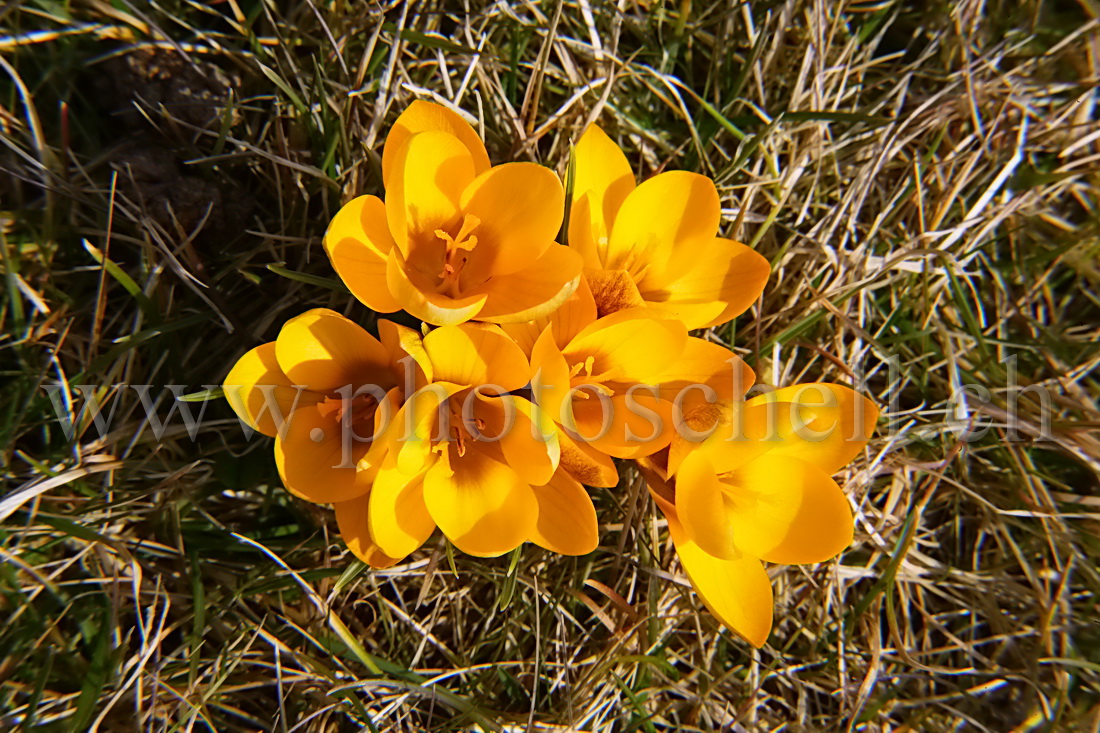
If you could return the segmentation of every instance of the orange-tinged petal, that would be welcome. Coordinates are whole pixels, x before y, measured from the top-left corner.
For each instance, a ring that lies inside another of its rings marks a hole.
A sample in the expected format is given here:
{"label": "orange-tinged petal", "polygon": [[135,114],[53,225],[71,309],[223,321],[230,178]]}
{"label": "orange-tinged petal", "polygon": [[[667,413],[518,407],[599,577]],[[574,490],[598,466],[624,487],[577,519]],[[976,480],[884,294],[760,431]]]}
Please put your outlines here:
{"label": "orange-tinged petal", "polygon": [[799,458],[819,467],[829,474],[835,473],[859,455],[872,435],[878,418],[879,410],[870,399],[852,389],[838,385],[823,383],[808,383],[784,388],[751,399],[749,405],[788,402],[806,407],[813,418],[800,425],[795,425],[794,438],[777,447],[783,454]]}
{"label": "orange-tinged petal", "polygon": [[676,476],[675,501],[676,511],[688,539],[696,543],[704,552],[721,559],[737,559],[742,553],[737,549],[731,517],[731,504],[725,497],[714,468],[705,455],[698,451],[689,455],[683,462]]}
{"label": "orange-tinged petal", "polygon": [[545,484],[553,476],[559,463],[560,451],[557,432],[549,415],[524,398],[513,395],[493,396],[492,392],[472,390],[469,394],[472,399],[469,406],[463,405],[464,421],[473,425],[467,425],[469,432],[480,439],[497,444],[506,463],[524,480],[533,485]]}
{"label": "orange-tinged petal", "polygon": [[693,541],[689,539],[673,504],[663,495],[666,488],[661,480],[659,467],[650,464],[648,460],[641,460],[639,466],[650,485],[651,495],[667,518],[669,530],[682,565],[697,594],[711,612],[719,621],[759,649],[766,641],[771,629],[773,598],[770,580],[760,561],[748,555],[729,560],[717,558],[705,552]]}
{"label": "orange-tinged petal", "polygon": [[766,258],[743,244],[722,238],[715,238],[704,244],[693,243],[689,252],[686,245],[671,257],[665,269],[652,268],[636,284],[642,297],[653,307],[680,318],[689,329],[704,328],[723,323],[747,310],[760,296],[770,274],[770,265]]}
{"label": "orange-tinged petal", "polygon": [[291,319],[284,324],[276,341],[276,356],[280,366],[293,383],[305,385],[312,391],[329,392],[350,385],[356,386],[373,384],[387,390],[394,382],[387,352],[377,340],[357,324],[335,312],[327,309],[314,309]]}
{"label": "orange-tinged petal", "polygon": [[706,553],[698,545],[684,537],[682,529],[669,517],[669,527],[680,561],[697,594],[707,608],[719,621],[758,648],[766,642],[772,626],[773,597],[770,579],[759,559],[744,555],[737,559],[720,559]]}
{"label": "orange-tinged petal", "polygon": [[[706,402],[728,402],[741,399],[754,383],[755,375],[745,362],[724,346],[698,338],[693,337],[688,339],[682,351],[667,370],[661,376],[662,396],[671,401],[679,396],[683,410],[687,411]],[[695,385],[704,385],[712,391],[695,387]]]}
{"label": "orange-tinged petal", "polygon": [[383,181],[389,186],[390,175],[396,167],[398,153],[405,142],[414,134],[431,131],[445,132],[456,137],[466,148],[472,158],[475,175],[481,173],[490,167],[489,157],[481,140],[472,126],[456,112],[438,104],[417,99],[411,103],[393,124],[387,136],[382,155]]}
{"label": "orange-tinged petal", "polygon": [[270,437],[276,436],[281,426],[298,404],[313,404],[319,397],[294,387],[277,363],[275,342],[269,342],[252,349],[239,359],[225,379],[223,389],[230,406],[240,418],[253,428]]}
{"label": "orange-tinged petal", "polygon": [[612,458],[584,442],[576,442],[564,431],[558,430],[558,438],[561,452],[559,466],[575,479],[585,485],[596,487],[615,487],[619,481],[618,471]]}
{"label": "orange-tinged petal", "polygon": [[371,535],[380,549],[389,556],[402,558],[416,550],[429,538],[436,526],[425,505],[423,485],[424,473],[408,476],[397,468],[395,459],[390,458],[378,473],[370,493],[369,510],[369,525]]}
{"label": "orange-tinged petal", "polygon": [[536,342],[531,352],[531,383],[533,399],[556,421],[560,421],[562,413],[562,404],[570,395],[570,381],[569,366],[555,342],[551,328],[547,327]]}
{"label": "orange-tinged petal", "polygon": [[618,458],[636,458],[652,454],[668,446],[675,434],[671,403],[654,397],[643,385],[627,393],[617,394],[609,399],[600,399],[591,392],[589,399],[573,399],[572,404],[573,421],[563,421],[563,426],[577,434],[569,437],[587,443],[591,448]]}
{"label": "orange-tinged petal", "polygon": [[390,294],[386,280],[387,256],[395,245],[387,224],[385,204],[376,196],[360,196],[345,204],[335,215],[324,237],[323,243],[334,269],[354,296],[370,308],[378,312],[393,312],[401,309],[400,303]]}
{"label": "orange-tinged petal", "polygon": [[471,293],[484,293],[488,298],[483,309],[478,314],[478,319],[497,323],[522,322],[540,318],[553,312],[576,290],[581,270],[581,257],[568,247],[552,244],[529,267],[511,273],[503,277],[493,277]]}
{"label": "orange-tinged petal", "polygon": [[459,458],[452,446],[444,453],[444,457],[428,470],[424,480],[424,498],[432,518],[448,538],[462,551],[475,556],[492,557],[511,551],[532,536],[537,522],[538,503],[529,484],[507,465],[478,450],[475,444]]}
{"label": "orange-tinged petal", "polygon": [[597,319],[596,305],[583,273],[578,282],[577,289],[553,312],[531,321],[520,323],[504,323],[502,327],[530,357],[538,338],[548,326],[553,326],[553,339],[559,348],[563,348],[582,330]]}
{"label": "orange-tinged petal", "polygon": [[628,162],[621,150],[596,124],[589,126],[574,148],[576,170],[568,236],[570,245],[583,254],[586,267],[601,268],[601,253],[605,248],[617,214],[624,200],[635,188],[635,179]]}
{"label": "orange-tinged petal", "polygon": [[433,439],[438,437],[439,413],[442,405],[453,396],[466,389],[467,385],[456,384],[448,382],[436,382],[426,386],[410,396],[395,417],[385,437],[386,448],[395,452],[398,469],[409,476],[420,473],[433,458],[431,451]]}
{"label": "orange-tinged petal", "polygon": [[581,331],[562,351],[569,364],[584,363],[591,357],[591,375],[603,378],[649,384],[658,384],[664,374],[682,353],[689,339],[687,331],[679,321],[652,319],[644,311],[631,310],[618,312],[600,319]]}
{"label": "orange-tinged petal", "polygon": [[486,304],[487,298],[485,294],[474,294],[466,297],[456,298],[435,292],[422,274],[410,269],[396,248],[391,250],[387,264],[387,284],[395,299],[413,316],[434,325],[453,325],[465,322],[477,316]]}
{"label": "orange-tinged petal", "polygon": [[436,380],[475,386],[497,385],[505,392],[519,389],[527,384],[529,372],[529,364],[523,352],[507,334],[496,325],[468,323],[457,326],[444,326],[431,331],[424,339],[424,345],[431,360]]}
{"label": "orange-tinged petal", "polygon": [[335,516],[342,539],[354,555],[371,567],[379,569],[391,567],[397,563],[399,559],[390,556],[381,551],[371,534],[368,521],[368,496],[362,496],[348,501],[334,503]]}
{"label": "orange-tinged petal", "polygon": [[474,179],[461,195],[461,208],[464,214],[476,216],[481,222],[475,231],[477,242],[462,273],[464,283],[480,284],[490,277],[498,277],[529,268],[549,246],[553,246],[563,218],[564,194],[559,177],[550,169],[533,163],[517,162],[495,166]]}
{"label": "orange-tinged petal", "polygon": [[[831,558],[850,545],[853,537],[853,518],[848,501],[839,487],[825,472],[803,461],[786,456],[768,454],[749,463],[722,480],[730,487],[732,532],[736,546],[744,552],[771,562],[792,564],[818,562]],[[695,460],[685,460],[677,477],[677,508],[680,509],[680,496],[683,474]],[[681,510],[681,518],[687,523],[687,515]]]}
{"label": "orange-tinged petal", "polygon": [[713,182],[705,176],[683,171],[669,171],[655,176],[642,183],[623,201],[610,236],[604,267],[609,270],[627,270],[639,283],[649,268],[665,271],[674,255],[689,256],[715,238],[720,222],[720,200]]}
{"label": "orange-tinged petal", "polygon": [[440,229],[450,231],[461,218],[459,203],[462,192],[475,177],[475,166],[469,151],[456,136],[443,131],[428,131],[411,135],[396,155],[393,169],[386,183],[386,210],[388,225],[397,247],[406,258],[416,258],[420,249],[439,250],[441,241],[434,233]]}
{"label": "orange-tinged petal", "polygon": [[370,489],[372,472],[357,470],[357,465],[369,450],[370,442],[356,440],[350,434],[345,437],[339,423],[330,416],[322,415],[315,406],[300,407],[292,413],[284,435],[276,437],[275,448],[276,465],[287,489],[298,497],[314,503],[332,503],[348,501],[364,494]]}
{"label": "orange-tinged petal", "polygon": [[585,268],[584,274],[592,293],[599,315],[604,316],[626,309],[643,307],[647,305],[641,295],[630,273],[624,270],[613,270],[591,269]]}
{"label": "orange-tinged petal", "polygon": [[558,470],[546,485],[532,487],[538,504],[538,519],[531,541],[548,550],[566,555],[583,555],[593,551],[598,543],[598,525],[596,513],[590,497],[583,487],[563,470]]}
{"label": "orange-tinged petal", "polygon": [[[378,320],[378,326],[380,341],[386,350],[398,385],[406,386],[411,382],[412,388],[408,393],[421,388],[434,379],[430,360],[424,347],[421,334],[415,330],[388,320]],[[413,369],[412,380],[408,379],[407,369]]]}

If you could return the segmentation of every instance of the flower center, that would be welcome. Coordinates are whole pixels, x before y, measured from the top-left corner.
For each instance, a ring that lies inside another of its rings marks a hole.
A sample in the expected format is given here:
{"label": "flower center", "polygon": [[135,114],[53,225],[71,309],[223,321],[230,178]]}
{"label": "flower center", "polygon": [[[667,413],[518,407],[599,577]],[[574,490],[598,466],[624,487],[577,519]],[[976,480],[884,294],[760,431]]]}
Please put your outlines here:
{"label": "flower center", "polygon": [[331,417],[340,423],[344,423],[345,418],[352,427],[360,428],[367,424],[372,424],[378,405],[377,399],[372,394],[361,394],[350,399],[346,399],[340,396],[329,396],[316,405],[321,415],[325,417]]}
{"label": "flower center", "polygon": [[454,298],[458,298],[459,288],[459,276],[468,259],[468,253],[475,249],[479,239],[472,232],[480,225],[481,221],[478,217],[468,214],[464,218],[457,235],[452,237],[449,233],[441,229],[435,230],[435,235],[445,243],[446,249],[443,269],[437,276],[443,281],[440,285],[440,292]]}
{"label": "flower center", "polygon": [[[458,457],[463,457],[466,453],[469,441],[476,441],[480,438],[469,431],[463,418],[453,401],[449,405],[448,436],[444,437],[440,436],[432,450],[439,451],[445,450],[448,444],[453,442]],[[483,434],[487,424],[482,418],[474,417],[474,423],[479,434]]]}
{"label": "flower center", "polygon": [[[582,385],[595,388],[609,396],[614,395],[614,390],[601,382],[606,375],[593,375],[592,371],[595,363],[595,357],[590,355],[582,362],[577,362],[570,367],[570,387],[577,387]],[[575,390],[573,396],[583,399],[589,399],[591,395],[585,390]]]}

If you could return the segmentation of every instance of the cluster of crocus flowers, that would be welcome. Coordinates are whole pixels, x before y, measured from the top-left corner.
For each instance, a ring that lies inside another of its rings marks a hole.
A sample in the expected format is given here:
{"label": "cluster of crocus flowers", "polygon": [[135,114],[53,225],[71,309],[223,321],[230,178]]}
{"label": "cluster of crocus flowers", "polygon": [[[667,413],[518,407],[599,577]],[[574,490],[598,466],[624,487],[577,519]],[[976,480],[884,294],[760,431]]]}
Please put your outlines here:
{"label": "cluster of crocus flowers", "polygon": [[287,489],[302,499],[333,506],[342,537],[353,554],[374,568],[390,567],[421,547],[437,529],[459,550],[480,557],[500,556],[528,542],[565,555],[586,555],[598,546],[598,519],[586,487],[616,487],[622,467],[635,465],[665,517],[681,564],[700,597],[717,618],[757,647],[765,642],[772,626],[772,589],[762,562],[811,563],[833,558],[852,541],[853,517],[847,498],[832,476],[863,450],[878,415],[871,402],[844,386],[821,384],[797,385],[747,398],[756,376],[730,349],[689,332],[727,322],[757,301],[769,274],[768,261],[744,245],[718,236],[721,214],[718,192],[707,177],[680,171],[664,172],[638,184],[624,154],[598,126],[590,126],[574,148],[575,176],[565,245],[556,242],[566,214],[566,192],[553,170],[529,162],[492,165],[482,141],[462,116],[439,105],[414,101],[392,126],[381,157],[385,195],[353,198],[333,218],[323,242],[333,266],[355,297],[376,313],[406,312],[423,323],[420,331],[380,319],[377,338],[346,317],[321,308],[288,320],[275,340],[246,352],[226,378],[225,393],[242,421],[275,439],[276,466]]}

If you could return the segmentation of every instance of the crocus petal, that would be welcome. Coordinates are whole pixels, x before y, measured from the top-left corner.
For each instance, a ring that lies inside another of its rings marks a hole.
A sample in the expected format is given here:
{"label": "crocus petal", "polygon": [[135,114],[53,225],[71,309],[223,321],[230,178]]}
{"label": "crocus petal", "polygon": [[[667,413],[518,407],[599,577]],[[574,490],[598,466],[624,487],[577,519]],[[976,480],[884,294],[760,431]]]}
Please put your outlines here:
{"label": "crocus petal", "polygon": [[621,150],[596,124],[589,126],[574,148],[576,171],[568,236],[570,246],[575,248],[583,255],[586,267],[601,268],[601,250],[605,249],[617,214],[624,200],[635,188],[635,180],[629,164]]}
{"label": "crocus petal", "polygon": [[538,504],[538,519],[531,541],[548,550],[565,555],[583,555],[593,551],[598,543],[598,525],[596,513],[590,497],[580,484],[563,471],[558,470],[546,485],[532,487]]}
{"label": "crocus petal", "polygon": [[424,339],[424,346],[431,360],[436,380],[476,386],[493,385],[500,387],[503,393],[524,387],[528,380],[529,364],[521,349],[496,325],[467,323],[459,326],[444,326],[430,332]]}
{"label": "crocus petal", "polygon": [[276,341],[276,356],[280,366],[293,383],[307,385],[311,391],[329,392],[351,385],[356,386],[372,384],[388,389],[394,382],[387,352],[378,341],[357,324],[335,312],[327,309],[314,309],[291,319],[284,324]]}
{"label": "crocus petal", "polygon": [[435,292],[423,276],[408,266],[396,248],[391,250],[387,264],[387,285],[396,300],[413,316],[434,325],[453,325],[465,322],[478,315],[487,301],[486,294],[474,294],[467,297],[455,298]]}
{"label": "crocus petal", "polygon": [[476,216],[481,222],[475,231],[478,242],[462,272],[463,283],[480,284],[490,277],[497,277],[529,268],[549,246],[553,246],[563,218],[564,194],[559,177],[550,169],[533,163],[517,162],[495,166],[474,179],[462,194],[460,205],[465,214]]}
{"label": "crocus petal", "polygon": [[501,324],[503,329],[511,336],[526,354],[531,355],[535,342],[547,327],[551,326],[553,330],[553,339],[559,348],[563,348],[582,330],[596,320],[597,314],[595,302],[584,275],[579,278],[577,289],[553,312],[536,319],[522,323],[509,323]]}
{"label": "crocus petal", "polygon": [[459,203],[462,192],[475,177],[475,166],[469,151],[456,136],[442,131],[427,131],[410,136],[396,155],[393,169],[386,183],[386,212],[389,229],[398,248],[406,258],[418,257],[418,248],[442,249],[442,243],[434,233],[440,229],[448,230],[461,219]]}
{"label": "crocus petal", "polygon": [[442,404],[468,386],[446,382],[435,382],[426,386],[410,396],[398,412],[384,438],[386,451],[395,451],[398,470],[410,476],[422,472],[432,459],[432,440],[439,437],[439,415]]}
{"label": "crocus petal", "polygon": [[624,270],[613,270],[591,269],[585,268],[584,275],[590,287],[599,315],[604,316],[626,309],[642,307],[646,305],[630,273]]}
{"label": "crocus petal", "polygon": [[529,321],[547,315],[555,310],[576,290],[581,270],[581,258],[574,250],[556,244],[550,246],[528,267],[505,276],[488,280],[471,293],[484,293],[488,298],[483,309],[478,314],[478,319],[498,323]]}
{"label": "crocus petal", "polygon": [[340,534],[348,549],[358,558],[371,567],[379,569],[390,567],[396,564],[399,559],[390,556],[381,551],[371,534],[368,521],[368,496],[363,496],[344,502],[336,502],[333,506]]}
{"label": "crocus petal", "polygon": [[638,288],[644,300],[653,307],[679,317],[689,329],[705,328],[723,323],[747,310],[760,297],[770,273],[770,265],[766,258],[743,244],[722,238],[716,238],[704,244],[684,245],[669,260],[665,269],[651,268],[638,283]]}
{"label": "crocus petal", "polygon": [[835,473],[860,454],[873,433],[879,414],[878,409],[870,399],[846,387],[823,383],[808,383],[779,389],[750,400],[749,405],[758,405],[789,402],[806,408],[802,411],[803,423],[794,425],[792,437],[774,448],[783,454],[799,458],[819,467],[828,474]]}
{"label": "crocus petal", "polygon": [[[404,386],[412,385],[412,389],[406,391],[410,393],[434,380],[430,360],[424,347],[421,334],[410,328],[384,319],[378,321],[378,326],[380,341],[387,352],[389,361],[392,366],[397,383]],[[412,380],[408,379],[407,369],[413,369]]]}
{"label": "crocus petal", "polygon": [[599,451],[618,458],[636,458],[654,453],[669,445],[675,433],[671,403],[654,397],[644,385],[629,393],[617,394],[610,398],[599,399],[592,391],[588,399],[576,399],[572,401],[572,421],[562,421],[563,427],[576,433],[572,437]]}
{"label": "crocus petal", "polygon": [[689,339],[687,331],[679,321],[652,319],[643,311],[630,310],[618,312],[600,319],[581,331],[562,351],[568,363],[577,364],[592,359],[590,374],[606,379],[652,384],[660,383],[662,376],[682,353]]}
{"label": "crocus petal", "polygon": [[275,342],[269,342],[252,349],[240,358],[226,377],[223,389],[231,407],[242,421],[265,435],[273,437],[298,404],[315,404],[319,396],[297,389],[284,373],[277,362]]}
{"label": "crocus petal", "polygon": [[626,197],[615,220],[603,268],[610,270],[626,270],[639,282],[649,267],[665,270],[674,254],[689,256],[714,238],[720,222],[720,200],[713,182],[705,176],[683,171],[672,171],[659,174],[645,181]]}
{"label": "crocus petal", "polygon": [[575,441],[564,431],[557,431],[560,449],[560,467],[576,480],[586,485],[596,487],[615,487],[619,480],[618,470],[610,457],[584,442]]}
{"label": "crocus petal", "polygon": [[741,553],[735,545],[730,503],[725,497],[720,483],[712,465],[701,452],[695,452],[684,460],[676,476],[675,504],[678,516],[688,539],[696,543],[704,552],[721,559],[737,559]]}
{"label": "crocus petal", "polygon": [[728,402],[741,399],[755,381],[755,375],[743,360],[722,345],[693,337],[688,339],[682,351],[666,371],[660,376],[662,397],[671,401],[679,398],[682,409],[686,411],[706,402]]}
{"label": "crocus petal", "polygon": [[[772,623],[773,596],[770,580],[760,561],[748,555],[741,555],[738,559],[725,560],[710,555],[688,538],[675,508],[667,498],[651,484],[651,495],[667,518],[669,531],[682,566],[697,594],[711,613],[722,623],[758,648],[766,642]],[[645,467],[640,464],[648,482],[654,474],[653,466]]]}
{"label": "crocus petal", "polygon": [[530,486],[510,467],[478,450],[475,445],[458,458],[452,446],[444,454],[445,460],[440,460],[428,470],[424,480],[424,498],[432,518],[448,538],[462,551],[475,556],[494,557],[510,551],[532,536],[537,522],[538,503]]}
{"label": "crocus petal", "polygon": [[510,394],[496,396],[474,390],[469,393],[469,405],[463,404],[463,419],[469,432],[483,442],[494,443],[500,450],[500,456],[524,481],[534,485],[544,484],[550,480],[558,466],[560,454],[557,432],[549,415],[526,399]]}
{"label": "crocus petal", "polygon": [[559,348],[555,344],[551,328],[547,327],[536,342],[531,352],[531,385],[533,398],[556,422],[562,418],[562,403],[570,397],[570,381],[569,367]]}
{"label": "crocus petal", "polygon": [[773,597],[770,579],[759,559],[744,555],[736,559],[719,559],[705,552],[696,544],[683,537],[682,530],[669,519],[669,528],[681,563],[697,594],[707,608],[719,621],[758,648],[766,642],[772,626]]}
{"label": "crocus petal", "polygon": [[364,494],[371,488],[371,472],[357,470],[358,461],[369,451],[370,443],[355,440],[350,436],[344,441],[341,425],[330,416],[324,416],[314,407],[300,407],[292,413],[283,435],[276,437],[275,446],[276,465],[287,489],[298,497],[314,503],[332,503],[348,501]]}
{"label": "crocus petal", "polygon": [[398,153],[404,144],[414,134],[431,131],[440,131],[455,136],[466,148],[472,159],[475,175],[482,173],[490,167],[489,157],[482,142],[473,127],[457,113],[441,105],[417,99],[409,105],[393,124],[386,138],[382,156],[383,180],[388,188],[391,174],[396,166]]}
{"label": "crocus petal", "polygon": [[419,548],[433,532],[436,526],[425,505],[423,485],[424,473],[408,476],[396,467],[396,460],[390,458],[378,473],[371,490],[369,504],[369,525],[371,534],[380,549],[389,556],[402,558]]}
{"label": "crocus petal", "polygon": [[[730,487],[732,532],[736,546],[744,552],[771,562],[792,564],[818,562],[831,558],[850,545],[853,537],[853,519],[849,504],[840,488],[825,472],[803,461],[786,456],[768,454],[744,466],[722,480]],[[677,477],[677,506],[679,510],[682,475],[696,461],[691,458],[685,460]],[[687,524],[687,514],[681,510],[681,517]]]}
{"label": "crocus petal", "polygon": [[400,303],[390,294],[386,280],[387,256],[395,244],[387,226],[385,204],[376,196],[360,196],[345,204],[334,217],[325,235],[323,243],[334,269],[355,297],[376,312],[393,312],[401,309]]}

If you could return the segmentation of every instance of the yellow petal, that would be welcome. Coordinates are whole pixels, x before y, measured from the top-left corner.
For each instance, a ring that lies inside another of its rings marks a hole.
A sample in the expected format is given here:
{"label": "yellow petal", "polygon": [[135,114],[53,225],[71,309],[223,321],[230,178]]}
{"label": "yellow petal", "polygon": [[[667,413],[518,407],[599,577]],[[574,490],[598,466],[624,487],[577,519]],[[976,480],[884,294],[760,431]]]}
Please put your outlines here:
{"label": "yellow petal", "polygon": [[560,180],[551,169],[533,163],[517,162],[495,166],[477,177],[462,194],[460,205],[465,214],[476,216],[481,222],[475,231],[477,242],[462,273],[464,283],[471,283],[475,287],[491,277],[498,277],[529,268],[547,248],[553,246],[563,218],[564,194]]}
{"label": "yellow petal", "polygon": [[354,555],[371,567],[379,569],[391,567],[397,563],[399,559],[387,555],[381,551],[371,534],[368,521],[368,496],[363,496],[344,502],[338,502],[333,505],[338,526],[342,539]]}
{"label": "yellow petal", "polygon": [[649,384],[659,384],[663,375],[683,352],[689,339],[687,331],[679,321],[652,319],[644,311],[628,310],[603,317],[581,331],[562,351],[569,364],[585,363],[592,358],[590,374],[601,378]]}
{"label": "yellow petal", "polygon": [[323,241],[325,249],[335,270],[352,294],[368,307],[377,312],[393,312],[401,309],[400,303],[390,294],[386,280],[387,257],[394,244],[387,225],[385,204],[376,196],[360,196],[345,204],[337,213],[330,224]]}
{"label": "yellow petal", "polygon": [[624,200],[635,188],[635,180],[629,164],[621,149],[594,123],[583,134],[574,149],[576,168],[568,236],[570,245],[578,250],[584,258],[586,267],[601,268],[600,251],[605,249],[616,216]]}
{"label": "yellow petal", "polygon": [[701,452],[694,452],[685,459],[676,475],[675,503],[677,514],[688,539],[696,543],[705,552],[720,559],[737,559],[741,554],[736,547],[731,514],[731,506],[724,496],[722,488],[713,466]]}
{"label": "yellow petal", "polygon": [[415,262],[443,248],[442,241],[436,237],[435,231],[440,229],[451,231],[461,218],[459,203],[462,192],[475,177],[475,166],[469,151],[456,136],[442,131],[428,131],[411,135],[396,155],[392,172],[386,183],[386,210],[388,225],[397,247],[405,257]]}
{"label": "yellow petal", "polygon": [[728,402],[741,399],[754,383],[755,375],[743,360],[722,345],[693,337],[688,339],[682,351],[660,377],[662,397],[673,402],[679,397],[683,411],[690,410],[704,403]]}
{"label": "yellow petal", "polygon": [[699,597],[714,616],[723,624],[758,648],[766,642],[772,626],[773,597],[769,576],[759,560],[747,555],[731,560],[713,557],[682,535],[683,531],[669,518],[669,528],[683,568]]}
{"label": "yellow petal", "polygon": [[570,381],[569,367],[563,355],[555,343],[551,328],[547,327],[536,342],[531,352],[531,384],[533,399],[556,421],[560,421],[562,413],[562,403],[570,397]]}
{"label": "yellow petal", "polygon": [[569,248],[554,244],[547,248],[529,267],[514,272],[504,277],[490,279],[472,293],[483,292],[488,298],[484,307],[477,315],[480,320],[498,323],[529,321],[549,314],[559,307],[577,288],[581,267],[581,257]]}
{"label": "yellow petal", "polygon": [[476,386],[496,385],[506,392],[518,389],[526,385],[529,373],[529,364],[521,349],[496,325],[468,323],[457,326],[444,326],[431,331],[424,339],[424,344],[431,361],[436,380]]}
{"label": "yellow petal", "polygon": [[474,445],[457,459],[452,448],[443,453],[445,460],[441,460],[428,470],[424,480],[424,498],[432,518],[448,538],[462,551],[475,556],[494,557],[510,551],[532,536],[537,522],[538,504],[530,485],[523,481],[509,466],[488,456]]}
{"label": "yellow petal", "polygon": [[562,421],[563,428],[576,434],[570,436],[596,450],[618,458],[636,458],[652,454],[668,446],[675,434],[671,403],[656,398],[643,386],[628,393],[617,394],[609,399],[600,399],[591,392],[589,399],[573,399],[572,404],[573,421]]}
{"label": "yellow petal", "polygon": [[442,405],[453,396],[467,389],[467,385],[456,384],[448,382],[434,382],[412,394],[398,412],[384,438],[385,444],[384,451],[395,451],[398,469],[410,476],[422,472],[433,459],[431,451],[432,440],[438,437],[439,415]]}
{"label": "yellow petal", "polygon": [[641,184],[624,199],[612,230],[604,265],[606,270],[627,270],[638,283],[649,268],[665,269],[674,255],[691,256],[715,237],[720,221],[720,200],[714,184],[708,177],[683,171],[671,171],[656,175]]}
{"label": "yellow petal", "polygon": [[453,325],[465,322],[477,316],[487,302],[486,294],[474,294],[467,297],[455,298],[436,292],[426,276],[414,270],[404,261],[396,248],[391,250],[387,264],[387,284],[395,299],[413,316],[433,325]]}
{"label": "yellow petal", "polygon": [[549,415],[524,398],[509,394],[499,395],[492,390],[480,391],[475,389],[466,394],[459,418],[465,425],[468,432],[484,445],[499,447],[499,453],[493,456],[503,460],[527,483],[537,485],[546,484],[557,469],[560,453],[557,432]]}
{"label": "yellow petal", "polygon": [[269,342],[252,349],[240,358],[226,377],[223,389],[231,407],[241,420],[265,435],[273,437],[278,433],[280,427],[299,403],[314,404],[320,397],[294,387],[277,363],[275,342]]}
{"label": "yellow petal", "polygon": [[557,471],[546,485],[532,487],[538,506],[538,519],[531,541],[548,550],[565,555],[583,555],[593,551],[598,543],[598,523],[592,500],[582,486],[564,471]]}
{"label": "yellow petal", "polygon": [[314,309],[291,319],[284,324],[276,341],[276,356],[280,366],[292,383],[306,385],[311,391],[328,392],[347,386],[378,385],[385,391],[395,383],[386,351],[376,339],[355,323],[333,311],[326,309]]}
{"label": "yellow petal", "polygon": [[[424,347],[420,333],[408,327],[384,319],[378,321],[378,326],[380,341],[387,352],[389,360],[393,367],[395,377],[399,385],[405,386],[411,382],[412,388],[408,393],[421,388],[433,380],[433,375],[430,360]],[[413,369],[412,380],[408,379],[407,369]]]}
{"label": "yellow petal", "polygon": [[432,131],[444,132],[454,136],[465,146],[472,159],[475,176],[490,168],[490,162],[484,146],[473,127],[457,113],[438,104],[421,100],[417,100],[412,102],[394,123],[387,136],[382,155],[383,178],[388,188],[390,175],[396,167],[398,151],[411,136],[417,133]]}
{"label": "yellow petal", "polygon": [[397,468],[395,459],[390,458],[378,473],[370,493],[369,510],[369,525],[371,534],[380,549],[389,556],[402,558],[415,551],[430,537],[436,526],[430,515],[424,502],[423,472],[409,477]]}
{"label": "yellow petal", "polygon": [[[824,383],[807,383],[779,389],[750,400],[750,406],[787,402],[805,407],[801,414],[809,418],[795,425],[792,438],[775,447],[783,454],[800,458],[831,474],[839,470],[860,454],[873,433],[880,411],[869,398],[846,387]],[[790,414],[789,409],[782,413]]]}
{"label": "yellow petal", "polygon": [[356,470],[356,466],[370,448],[370,442],[355,440],[351,433],[345,434],[337,421],[330,416],[322,415],[315,406],[300,407],[292,413],[284,434],[276,437],[275,446],[276,465],[287,489],[298,497],[314,503],[332,503],[348,501],[364,494],[371,488],[370,472]]}
{"label": "yellow petal", "polygon": [[766,258],[743,244],[722,238],[715,238],[705,243],[694,242],[683,245],[673,254],[665,268],[652,268],[638,282],[639,293],[651,306],[681,319],[689,329],[704,328],[724,323],[747,310],[760,296],[770,274],[770,265]]}
{"label": "yellow petal", "polygon": [[613,487],[618,484],[619,476],[614,462],[610,457],[584,442],[574,441],[563,429],[557,432],[560,449],[560,467],[576,480],[586,485],[596,487]]}
{"label": "yellow petal", "polygon": [[[732,532],[736,546],[744,552],[771,562],[791,564],[818,562],[831,558],[850,545],[853,537],[853,519],[849,504],[840,488],[825,472],[803,461],[786,456],[768,454],[749,463],[722,480],[730,487]],[[681,476],[693,461],[690,457],[684,463],[677,477],[677,507],[680,507]]]}
{"label": "yellow petal", "polygon": [[622,270],[613,270],[593,269],[585,268],[584,274],[592,293],[599,315],[604,316],[627,309],[647,306],[629,272]]}
{"label": "yellow petal", "polygon": [[597,319],[596,305],[583,273],[579,279],[577,289],[553,312],[533,320],[521,323],[503,323],[502,327],[530,357],[535,343],[549,325],[553,330],[553,341],[562,349],[582,330]]}

